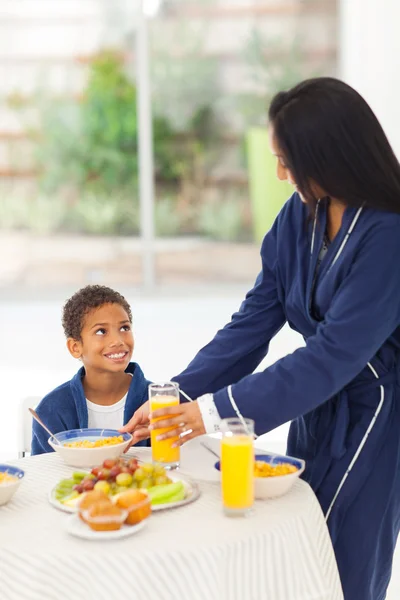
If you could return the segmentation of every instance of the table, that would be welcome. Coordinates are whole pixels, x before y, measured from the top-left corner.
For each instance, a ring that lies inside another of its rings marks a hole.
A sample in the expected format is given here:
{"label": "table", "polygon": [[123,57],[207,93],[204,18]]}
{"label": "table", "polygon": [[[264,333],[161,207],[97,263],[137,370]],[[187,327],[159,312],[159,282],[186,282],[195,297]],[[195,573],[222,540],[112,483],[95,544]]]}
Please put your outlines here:
{"label": "table", "polygon": [[[329,536],[319,504],[308,485],[300,480],[289,494],[279,499],[256,502],[253,514],[246,518],[227,518],[222,513],[218,476],[213,468],[215,458],[200,445],[198,440],[193,440],[182,449],[182,474],[189,474],[198,481],[202,494],[199,500],[182,508],[153,514],[146,527],[136,534],[125,539],[101,542],[76,539],[65,531],[66,520],[72,517],[50,506],[47,499],[48,492],[60,478],[69,476],[73,470],[54,453],[10,461],[25,470],[25,477],[11,502],[0,509],[0,596],[3,600],[112,600],[117,597],[138,600],[343,600],[336,564]],[[135,448],[130,453],[145,459],[149,449]]]}

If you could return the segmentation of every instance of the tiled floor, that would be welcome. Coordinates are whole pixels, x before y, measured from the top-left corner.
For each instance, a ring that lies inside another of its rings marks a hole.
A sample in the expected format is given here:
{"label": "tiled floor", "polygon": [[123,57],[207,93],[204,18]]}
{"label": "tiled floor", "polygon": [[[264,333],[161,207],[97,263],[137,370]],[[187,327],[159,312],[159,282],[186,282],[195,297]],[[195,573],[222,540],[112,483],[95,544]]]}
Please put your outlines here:
{"label": "tiled floor", "polygon": [[[67,353],[60,323],[61,307],[65,297],[37,302],[0,302],[0,318],[2,342],[0,346],[0,367],[2,391],[0,397],[0,461],[18,452],[18,442],[16,434],[19,425],[18,406],[20,399],[28,395],[41,396],[72,376],[79,366]],[[231,313],[237,309],[245,288],[216,293],[212,296],[203,294],[194,297],[190,295],[168,296],[145,298],[129,291],[125,292],[132,306],[136,343],[135,360],[139,362],[149,379],[168,379],[185,367],[195,353],[230,317]],[[271,344],[269,355],[264,364],[270,364],[283,355],[293,351],[303,340],[286,326]],[[388,600],[398,600],[400,596],[400,547],[395,562]],[[267,436],[270,446],[277,449],[284,448],[286,428],[282,427]]]}

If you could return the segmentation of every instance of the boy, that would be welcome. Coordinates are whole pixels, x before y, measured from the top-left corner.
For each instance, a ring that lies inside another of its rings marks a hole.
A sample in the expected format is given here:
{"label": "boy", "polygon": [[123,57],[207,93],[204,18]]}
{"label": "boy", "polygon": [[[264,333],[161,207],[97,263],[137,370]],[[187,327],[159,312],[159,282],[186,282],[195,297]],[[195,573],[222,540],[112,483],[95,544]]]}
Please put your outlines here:
{"label": "boy", "polygon": [[[83,365],[72,379],[58,387],[43,398],[36,410],[43,421],[54,433],[67,430],[91,427],[97,428],[120,429],[140,406],[148,399],[148,382],[138,364],[130,362],[134,347],[131,309],[125,298],[117,292],[107,287],[98,285],[89,285],[76,292],[66,303],[63,310],[62,323],[67,340],[67,348],[73,357],[82,361]],[[51,452],[46,431],[34,419],[33,424],[32,455]],[[138,445],[148,445],[141,441]]]}

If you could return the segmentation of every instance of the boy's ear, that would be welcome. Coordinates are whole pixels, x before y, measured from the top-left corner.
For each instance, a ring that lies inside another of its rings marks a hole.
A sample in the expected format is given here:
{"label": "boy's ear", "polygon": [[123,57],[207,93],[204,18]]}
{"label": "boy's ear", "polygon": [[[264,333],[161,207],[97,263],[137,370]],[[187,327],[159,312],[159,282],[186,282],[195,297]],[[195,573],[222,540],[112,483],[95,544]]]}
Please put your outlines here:
{"label": "boy's ear", "polygon": [[80,341],[76,340],[73,338],[68,338],[67,341],[67,347],[70,353],[73,357],[78,359],[81,357],[82,353],[82,345]]}

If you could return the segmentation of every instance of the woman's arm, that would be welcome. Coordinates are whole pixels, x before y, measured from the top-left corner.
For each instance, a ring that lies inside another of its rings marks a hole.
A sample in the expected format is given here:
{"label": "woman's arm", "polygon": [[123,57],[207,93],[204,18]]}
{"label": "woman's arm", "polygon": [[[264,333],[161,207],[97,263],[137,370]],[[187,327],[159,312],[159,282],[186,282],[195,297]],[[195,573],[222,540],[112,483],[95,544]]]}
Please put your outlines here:
{"label": "woman's arm", "polygon": [[380,225],[372,229],[365,238],[351,269],[335,296],[331,306],[315,335],[307,339],[306,346],[281,359],[262,372],[246,376],[235,384],[220,390],[214,394],[214,400],[221,418],[236,416],[230,397],[230,393],[239,410],[244,416],[255,419],[257,433],[263,433],[310,411],[333,396],[358,375],[400,324],[400,269],[398,263],[400,252],[400,233],[398,224],[392,226]]}

